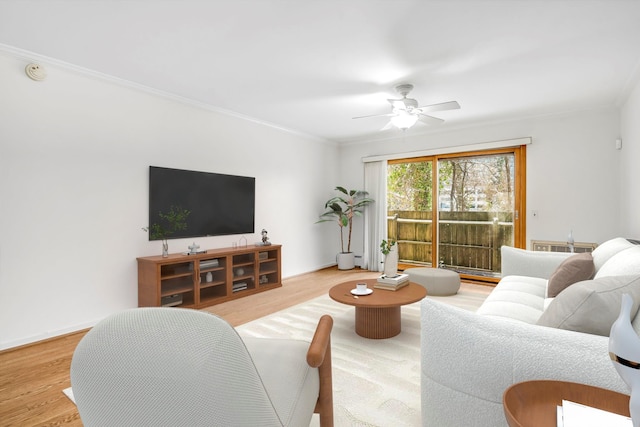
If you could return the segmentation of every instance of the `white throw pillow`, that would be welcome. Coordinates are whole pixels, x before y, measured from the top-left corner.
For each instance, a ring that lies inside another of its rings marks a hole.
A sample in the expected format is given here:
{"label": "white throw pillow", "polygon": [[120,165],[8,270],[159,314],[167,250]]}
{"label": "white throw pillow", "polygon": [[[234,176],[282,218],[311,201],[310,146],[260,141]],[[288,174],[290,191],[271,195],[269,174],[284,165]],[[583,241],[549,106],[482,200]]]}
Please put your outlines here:
{"label": "white throw pillow", "polygon": [[597,246],[592,252],[593,259],[596,271],[596,272],[613,256],[619,252],[626,249],[633,247],[634,245],[630,242],[624,238],[619,237],[607,241]]}
{"label": "white throw pillow", "polygon": [[596,279],[609,276],[630,275],[640,275],[640,246],[634,245],[633,247],[622,251],[614,255],[604,263],[604,264],[596,273],[594,277]]}
{"label": "white throw pillow", "polygon": [[575,283],[564,290],[555,298],[537,321],[538,325],[599,335],[608,336],[612,325],[620,313],[622,296],[626,292],[634,299],[631,315],[634,319],[640,305],[640,275],[634,276],[612,276]]}

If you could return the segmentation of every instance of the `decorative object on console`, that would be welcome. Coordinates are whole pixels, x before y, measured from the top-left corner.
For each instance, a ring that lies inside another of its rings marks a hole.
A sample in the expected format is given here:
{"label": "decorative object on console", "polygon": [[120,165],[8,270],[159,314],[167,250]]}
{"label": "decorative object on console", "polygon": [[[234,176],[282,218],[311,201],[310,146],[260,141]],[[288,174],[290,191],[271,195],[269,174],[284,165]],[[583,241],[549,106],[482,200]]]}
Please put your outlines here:
{"label": "decorative object on console", "polygon": [[246,237],[242,236],[241,237],[239,240],[238,246],[241,248],[246,248],[247,246],[247,241]]}
{"label": "decorative object on console", "polygon": [[574,246],[575,242],[572,233],[572,229],[568,235],[567,244],[571,253],[573,253],[575,249],[574,250]]}
{"label": "decorative object on console", "polygon": [[[341,251],[337,256],[338,269],[343,270],[349,270],[355,268],[355,257],[350,248],[353,222],[354,216],[361,216],[366,206],[373,202],[373,199],[367,197],[369,192],[358,190],[347,190],[343,187],[338,186],[334,189],[343,194],[333,197],[326,202],[324,207],[326,210],[320,217],[316,223],[337,221],[340,233]],[[348,242],[345,252],[343,229],[347,227]]]}
{"label": "decorative object on console", "polygon": [[630,413],[634,427],[640,427],[640,339],[632,327],[631,320],[635,313],[632,309],[637,309],[637,305],[634,306],[632,297],[628,294],[622,294],[621,310],[619,316],[613,324],[611,328],[609,340],[609,354],[616,370],[620,376],[628,386],[631,392],[629,407]]}
{"label": "decorative object on console", "polygon": [[191,212],[183,208],[175,206],[171,206],[168,213],[158,212],[158,215],[161,220],[161,223],[154,223],[147,227],[142,227],[143,231],[148,232],[150,240],[162,240],[162,257],[168,257],[168,237],[180,230],[184,230],[188,227],[186,221]]}
{"label": "decorative object on console", "polygon": [[268,239],[267,233],[268,233],[266,229],[262,229],[261,233],[262,237],[262,238],[261,242],[258,242],[254,245],[259,246],[267,246],[271,245],[271,242],[269,242],[269,237]]}

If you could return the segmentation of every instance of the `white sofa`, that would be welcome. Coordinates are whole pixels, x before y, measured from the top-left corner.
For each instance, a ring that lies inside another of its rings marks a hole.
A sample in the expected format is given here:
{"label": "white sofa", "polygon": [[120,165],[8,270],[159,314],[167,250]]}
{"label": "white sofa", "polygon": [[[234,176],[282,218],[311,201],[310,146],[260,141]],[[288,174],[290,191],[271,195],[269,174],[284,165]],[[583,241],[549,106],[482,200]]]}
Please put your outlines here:
{"label": "white sofa", "polygon": [[[614,291],[596,292],[597,297],[616,301],[617,306],[604,315],[602,310],[593,309],[593,318],[609,323],[618,316],[620,297],[615,291],[623,289],[633,295],[637,306],[640,301],[640,247],[619,237],[599,245],[592,254],[595,273],[594,278],[571,285],[553,300],[546,298],[548,278],[570,254],[526,251],[507,247],[502,249],[502,279],[476,313],[463,310],[425,298],[421,304],[421,371],[422,425],[431,427],[464,426],[493,427],[507,425],[503,412],[502,397],[505,390],[514,383],[534,379],[557,379],[589,384],[628,393],[626,386],[616,372],[608,356],[608,337],[536,324],[546,310],[546,318],[565,306],[569,297],[585,287],[607,286]],[[563,313],[562,328],[573,328],[571,321],[578,317]],[[634,316],[634,327],[640,331],[640,316]],[[578,305],[587,308],[584,298]]]}

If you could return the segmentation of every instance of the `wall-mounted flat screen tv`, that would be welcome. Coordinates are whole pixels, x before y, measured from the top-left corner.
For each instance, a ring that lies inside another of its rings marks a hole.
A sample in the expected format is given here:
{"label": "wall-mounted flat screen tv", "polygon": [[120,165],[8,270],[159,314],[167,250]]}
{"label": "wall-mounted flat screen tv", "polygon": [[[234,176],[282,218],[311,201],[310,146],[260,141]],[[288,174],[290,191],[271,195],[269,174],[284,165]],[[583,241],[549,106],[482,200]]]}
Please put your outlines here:
{"label": "wall-mounted flat screen tv", "polygon": [[[149,225],[156,224],[167,225],[159,215],[160,211],[166,215],[173,207],[189,210],[186,229],[177,231],[170,235],[169,239],[209,236],[214,236],[255,233],[255,178],[249,177],[150,166],[149,173]],[[149,239],[154,240],[150,234]]]}

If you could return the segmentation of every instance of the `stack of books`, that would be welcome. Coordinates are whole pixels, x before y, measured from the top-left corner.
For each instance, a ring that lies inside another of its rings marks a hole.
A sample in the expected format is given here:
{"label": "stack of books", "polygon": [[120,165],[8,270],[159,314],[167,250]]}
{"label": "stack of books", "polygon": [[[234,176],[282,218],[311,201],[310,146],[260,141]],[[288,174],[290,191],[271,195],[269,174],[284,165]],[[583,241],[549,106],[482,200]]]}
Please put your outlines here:
{"label": "stack of books", "polygon": [[234,282],[232,285],[232,292],[237,292],[242,290],[246,290],[248,287],[247,282]]}
{"label": "stack of books", "polygon": [[161,305],[164,307],[172,307],[181,305],[183,302],[183,298],[182,294],[172,294],[174,295],[170,295],[161,297]]}
{"label": "stack of books", "polygon": [[589,406],[566,400],[562,400],[562,406],[557,406],[557,427],[599,427],[603,426],[612,427],[632,427],[633,424],[631,418],[621,415]]}
{"label": "stack of books", "polygon": [[395,276],[387,276],[383,275],[378,278],[374,288],[395,291],[409,284],[409,278],[408,274],[398,274]]}

